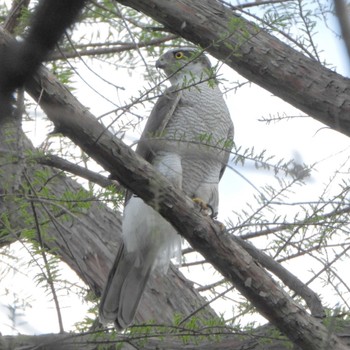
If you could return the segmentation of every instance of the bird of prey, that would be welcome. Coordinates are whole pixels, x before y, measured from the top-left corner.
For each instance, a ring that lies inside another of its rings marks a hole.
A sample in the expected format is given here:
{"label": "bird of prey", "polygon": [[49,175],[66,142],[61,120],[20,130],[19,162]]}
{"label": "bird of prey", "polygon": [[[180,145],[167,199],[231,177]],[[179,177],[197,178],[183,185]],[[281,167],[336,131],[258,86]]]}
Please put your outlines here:
{"label": "bird of prey", "polygon": [[[218,210],[218,183],[224,172],[233,143],[233,126],[228,109],[213,73],[209,59],[197,49],[190,47],[182,47],[165,52],[156,62],[156,67],[162,69],[172,84],[156,102],[139,141],[136,152],[149,162],[175,186],[203,207],[210,208],[211,215],[215,217]],[[157,211],[143,202],[141,198],[129,193],[126,199],[122,229],[123,242],[110,273],[100,304],[100,319],[103,324],[114,322],[117,329],[123,329],[132,323],[135,314],[151,272],[156,269],[166,273],[171,258],[181,254],[181,239],[176,231]],[[155,201],[162,193],[155,193]]]}

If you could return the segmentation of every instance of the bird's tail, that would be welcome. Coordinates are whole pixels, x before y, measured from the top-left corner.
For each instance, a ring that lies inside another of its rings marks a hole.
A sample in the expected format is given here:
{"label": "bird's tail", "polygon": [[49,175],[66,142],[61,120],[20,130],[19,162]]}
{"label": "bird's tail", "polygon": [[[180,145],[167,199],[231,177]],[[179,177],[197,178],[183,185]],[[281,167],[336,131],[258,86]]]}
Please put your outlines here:
{"label": "bird's tail", "polygon": [[143,292],[149,278],[152,267],[152,261],[146,261],[140,264],[139,257],[139,253],[135,252],[127,252],[123,243],[120,248],[113,266],[109,274],[108,280],[101,299],[99,310],[100,321],[104,324],[114,322],[116,327],[120,330],[125,328],[132,323]]}

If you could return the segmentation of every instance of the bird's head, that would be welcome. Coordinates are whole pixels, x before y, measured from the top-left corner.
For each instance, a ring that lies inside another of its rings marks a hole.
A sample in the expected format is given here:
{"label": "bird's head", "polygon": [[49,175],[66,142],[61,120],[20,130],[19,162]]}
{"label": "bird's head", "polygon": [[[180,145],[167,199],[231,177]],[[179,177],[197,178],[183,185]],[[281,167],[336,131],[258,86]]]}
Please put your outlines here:
{"label": "bird's head", "polygon": [[191,47],[180,47],[178,48],[169,50],[156,61],[156,67],[164,70],[165,73],[173,85],[178,84],[182,85],[185,82],[190,83],[208,79],[208,77],[212,77],[213,75],[210,61],[202,52],[195,48]]}

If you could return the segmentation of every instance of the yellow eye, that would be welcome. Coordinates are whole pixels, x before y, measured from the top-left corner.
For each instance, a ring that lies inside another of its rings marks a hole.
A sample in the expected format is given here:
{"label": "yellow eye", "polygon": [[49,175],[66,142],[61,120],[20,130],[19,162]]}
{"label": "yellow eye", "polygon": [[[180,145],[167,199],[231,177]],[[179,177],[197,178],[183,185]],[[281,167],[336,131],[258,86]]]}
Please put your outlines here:
{"label": "yellow eye", "polygon": [[177,59],[181,59],[185,56],[184,55],[182,51],[176,51],[178,52],[174,53],[174,57]]}

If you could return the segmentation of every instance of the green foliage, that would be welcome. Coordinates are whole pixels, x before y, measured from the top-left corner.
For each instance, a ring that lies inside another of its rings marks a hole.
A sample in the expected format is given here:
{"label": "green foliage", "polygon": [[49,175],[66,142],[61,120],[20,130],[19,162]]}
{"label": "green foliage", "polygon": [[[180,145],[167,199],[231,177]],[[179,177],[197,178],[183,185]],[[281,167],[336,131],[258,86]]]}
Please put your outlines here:
{"label": "green foliage", "polygon": [[21,11],[20,20],[18,25],[15,29],[15,34],[20,35],[28,28],[30,21],[30,20],[32,13],[32,8],[30,8],[22,7]]}
{"label": "green foliage", "polygon": [[293,159],[289,160],[282,159],[276,160],[274,155],[268,155],[267,150],[257,151],[254,146],[245,149],[241,146],[238,147],[233,143],[234,148],[232,152],[235,155],[234,160],[235,164],[244,166],[248,163],[253,163],[254,167],[258,170],[265,170],[270,171],[274,173],[274,175],[289,176],[297,180],[302,181],[309,177],[312,166],[308,166],[305,164],[300,164],[296,163]]}
{"label": "green foliage", "polygon": [[74,91],[75,87],[73,86],[74,80],[74,72],[73,68],[65,63],[58,64],[57,62],[53,61],[49,66],[50,70],[57,78],[60,82],[68,87],[70,91]]}
{"label": "green foliage", "polygon": [[[88,301],[93,301],[93,305],[88,309],[87,313],[83,319],[75,324],[74,326],[76,331],[81,333],[86,332],[87,332],[93,328],[97,318],[98,318],[98,306],[96,302],[96,297],[94,297],[94,300],[90,300]],[[97,336],[94,336],[94,340],[98,339],[99,335],[95,335]]]}

